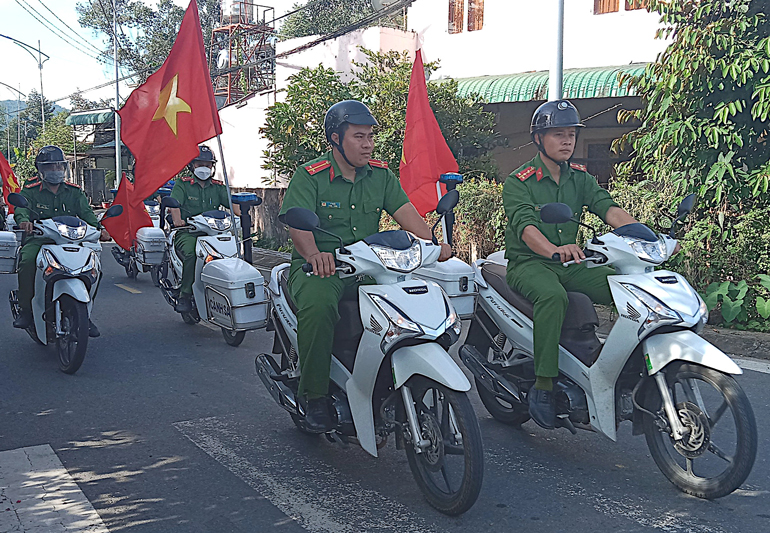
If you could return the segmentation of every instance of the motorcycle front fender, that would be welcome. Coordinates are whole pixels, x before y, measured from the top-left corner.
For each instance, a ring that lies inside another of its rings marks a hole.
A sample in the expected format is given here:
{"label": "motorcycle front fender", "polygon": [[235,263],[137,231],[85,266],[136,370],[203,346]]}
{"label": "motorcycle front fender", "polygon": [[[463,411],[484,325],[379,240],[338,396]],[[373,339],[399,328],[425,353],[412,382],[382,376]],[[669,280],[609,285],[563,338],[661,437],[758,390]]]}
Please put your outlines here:
{"label": "motorcycle front fender", "polygon": [[742,370],[732,359],[719,349],[690,330],[683,330],[674,332],[650,336],[641,343],[644,353],[649,374],[653,375],[673,361],[678,360],[692,362],[728,374],[742,374]]}
{"label": "motorcycle front fender", "polygon": [[86,303],[90,303],[91,299],[85,285],[81,280],[74,278],[66,278],[58,280],[54,283],[52,297],[52,301],[58,300],[61,296],[65,294],[70,296],[74,299]]}
{"label": "motorcycle front fender", "polygon": [[395,388],[400,388],[412,375],[422,375],[455,391],[466,392],[470,390],[471,384],[460,368],[445,350],[438,344],[434,342],[399,348],[392,355],[392,364]]}

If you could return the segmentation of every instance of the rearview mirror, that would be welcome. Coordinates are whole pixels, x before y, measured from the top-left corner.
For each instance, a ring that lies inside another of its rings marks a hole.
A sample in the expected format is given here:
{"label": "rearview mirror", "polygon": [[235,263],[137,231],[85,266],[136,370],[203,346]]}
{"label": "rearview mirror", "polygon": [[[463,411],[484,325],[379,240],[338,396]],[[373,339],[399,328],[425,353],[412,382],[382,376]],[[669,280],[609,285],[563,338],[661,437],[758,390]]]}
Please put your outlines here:
{"label": "rearview mirror", "polygon": [[103,219],[109,218],[113,218],[119,216],[123,213],[123,206],[120,204],[114,204],[103,214]]}
{"label": "rearview mirror", "polygon": [[28,208],[29,206],[28,200],[25,197],[18,193],[10,193],[7,198],[9,203],[15,207],[24,208]]}
{"label": "rearview mirror", "polygon": [[161,199],[161,206],[163,209],[174,208],[179,209],[181,206],[179,202],[175,199],[169,196],[167,196]]}
{"label": "rearview mirror", "polygon": [[455,189],[449,191],[440,199],[436,208],[436,212],[440,215],[442,215],[450,211],[458,204],[459,200],[459,191]]}
{"label": "rearview mirror", "polygon": [[298,207],[292,207],[283,216],[278,219],[294,229],[305,231],[315,231],[321,223],[316,213],[307,209]]}
{"label": "rearview mirror", "polygon": [[542,206],[540,212],[541,221],[548,224],[563,224],[571,221],[573,216],[572,209],[567,205],[563,203],[550,203]]}
{"label": "rearview mirror", "polygon": [[680,204],[677,209],[676,217],[678,218],[683,217],[688,214],[693,210],[695,204],[696,196],[695,192],[685,197]]}

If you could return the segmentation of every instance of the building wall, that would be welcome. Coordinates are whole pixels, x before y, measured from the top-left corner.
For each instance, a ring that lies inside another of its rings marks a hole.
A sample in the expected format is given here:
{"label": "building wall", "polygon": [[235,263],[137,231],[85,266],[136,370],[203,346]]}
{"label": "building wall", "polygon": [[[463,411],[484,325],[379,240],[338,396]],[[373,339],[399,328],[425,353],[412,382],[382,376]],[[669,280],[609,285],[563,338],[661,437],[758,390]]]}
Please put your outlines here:
{"label": "building wall", "polygon": [[[448,28],[450,0],[415,0],[408,12],[408,28],[420,34],[425,61],[441,60],[441,68],[432,76],[458,78],[508,74],[549,69],[555,53],[555,33],[553,23],[556,17],[556,0],[484,0],[483,29],[469,32],[466,19],[462,32],[450,34]],[[625,11],[625,0],[620,0],[619,13],[594,14],[594,0],[565,0],[564,53],[564,68],[579,68],[654,61],[666,45],[666,41],[655,39],[659,15],[642,10]],[[469,0],[464,0],[464,15],[467,20]]]}

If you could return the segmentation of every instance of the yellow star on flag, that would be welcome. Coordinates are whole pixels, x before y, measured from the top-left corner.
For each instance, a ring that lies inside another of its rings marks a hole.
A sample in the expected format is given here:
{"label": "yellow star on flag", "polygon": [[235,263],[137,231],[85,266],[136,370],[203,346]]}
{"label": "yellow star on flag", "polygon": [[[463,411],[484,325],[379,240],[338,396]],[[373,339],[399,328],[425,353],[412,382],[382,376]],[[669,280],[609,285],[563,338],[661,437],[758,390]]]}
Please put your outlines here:
{"label": "yellow star on flag", "polygon": [[191,113],[191,108],[186,102],[177,96],[178,80],[178,73],[173,78],[161,91],[159,97],[159,105],[151,121],[164,119],[176,137],[177,135],[177,114],[181,112]]}

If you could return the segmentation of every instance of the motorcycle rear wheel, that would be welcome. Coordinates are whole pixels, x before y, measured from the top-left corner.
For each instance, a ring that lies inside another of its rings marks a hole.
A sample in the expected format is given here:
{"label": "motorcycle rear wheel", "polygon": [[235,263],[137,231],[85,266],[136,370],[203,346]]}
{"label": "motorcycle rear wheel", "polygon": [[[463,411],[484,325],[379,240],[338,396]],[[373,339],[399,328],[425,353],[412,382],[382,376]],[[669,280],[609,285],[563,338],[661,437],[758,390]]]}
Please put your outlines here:
{"label": "motorcycle rear wheel", "polygon": [[[700,365],[680,362],[673,363],[663,370],[680,420],[690,433],[679,443],[675,443],[668,429],[662,429],[652,416],[645,416],[643,424],[645,436],[653,459],[670,482],[684,492],[700,498],[713,499],[730,494],[744,482],[750,473],[755,460],[757,448],[757,428],[750,402],[739,384],[730,376]],[[657,386],[648,386],[644,407],[663,416],[662,403]],[[713,476],[709,474],[726,463],[726,468]]]}
{"label": "motorcycle rear wheel", "polygon": [[231,346],[236,347],[240,345],[243,341],[245,337],[246,331],[235,331],[229,330],[225,328],[221,328],[224,339],[227,344]]}
{"label": "motorcycle rear wheel", "polygon": [[499,422],[510,425],[518,426],[526,422],[530,419],[528,407],[521,402],[511,403],[507,402],[498,398],[476,379],[475,385],[482,403],[493,418]]}
{"label": "motorcycle rear wheel", "polygon": [[[430,379],[420,376],[413,376],[407,383],[411,389],[423,439],[430,440],[430,445],[420,453],[416,453],[413,443],[407,442],[405,449],[409,465],[416,482],[430,504],[440,512],[450,515],[459,515],[471,508],[477,499],[482,486],[484,465],[483,445],[477,418],[466,393],[454,391]],[[461,479],[450,480],[454,471],[462,471]],[[448,458],[462,456],[462,460],[452,461],[453,468],[449,467]]]}
{"label": "motorcycle rear wheel", "polygon": [[89,321],[87,304],[76,300],[66,294],[59,299],[61,314],[60,318],[61,328],[64,334],[56,339],[57,352],[61,371],[68,374],[74,374],[80,367],[84,359],[89,339]]}

